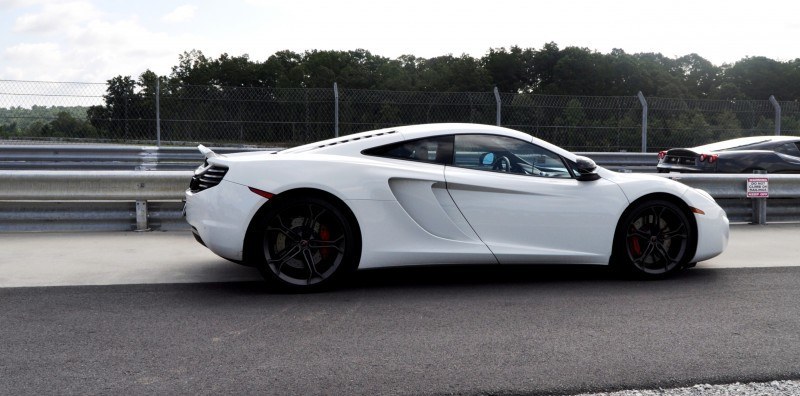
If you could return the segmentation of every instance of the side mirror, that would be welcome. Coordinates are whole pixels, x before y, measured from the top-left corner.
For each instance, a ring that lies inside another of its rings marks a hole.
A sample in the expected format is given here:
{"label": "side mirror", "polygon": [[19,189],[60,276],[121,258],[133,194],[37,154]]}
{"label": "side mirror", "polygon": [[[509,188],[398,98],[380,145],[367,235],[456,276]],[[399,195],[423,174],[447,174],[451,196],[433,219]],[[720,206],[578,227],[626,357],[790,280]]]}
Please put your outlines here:
{"label": "side mirror", "polygon": [[600,178],[599,174],[596,173],[597,165],[592,159],[585,157],[579,155],[576,159],[576,164],[575,169],[578,174],[577,181],[592,181],[596,180]]}

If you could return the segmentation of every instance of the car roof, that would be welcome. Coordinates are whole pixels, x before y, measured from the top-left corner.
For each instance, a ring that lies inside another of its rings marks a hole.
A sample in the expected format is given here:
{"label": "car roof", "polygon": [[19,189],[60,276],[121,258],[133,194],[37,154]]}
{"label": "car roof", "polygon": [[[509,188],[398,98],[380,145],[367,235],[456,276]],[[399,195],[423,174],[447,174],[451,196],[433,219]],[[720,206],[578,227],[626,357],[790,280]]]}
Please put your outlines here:
{"label": "car roof", "polygon": [[478,134],[501,135],[531,142],[574,161],[575,155],[559,147],[534,137],[526,133],[511,129],[492,125],[463,123],[439,123],[435,124],[424,124],[403,126],[367,131],[312,143],[284,150],[279,154],[310,153],[352,155],[360,152],[365,149],[403,141],[419,139],[432,136],[455,134]]}
{"label": "car roof", "polygon": [[795,141],[800,141],[800,137],[792,136],[781,136],[774,135],[770,136],[755,136],[732,139],[695,147],[691,150],[698,151],[716,151],[733,149],[735,148],[763,144],[792,142]]}

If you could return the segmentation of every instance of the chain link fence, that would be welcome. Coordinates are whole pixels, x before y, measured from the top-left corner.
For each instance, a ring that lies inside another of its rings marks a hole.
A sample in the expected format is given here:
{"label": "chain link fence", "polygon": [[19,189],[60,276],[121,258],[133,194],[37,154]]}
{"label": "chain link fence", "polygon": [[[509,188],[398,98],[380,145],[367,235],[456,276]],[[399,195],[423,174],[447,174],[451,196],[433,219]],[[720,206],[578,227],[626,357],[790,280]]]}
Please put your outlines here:
{"label": "chain link fence", "polygon": [[[672,147],[676,146],[691,147],[735,137],[775,134],[776,116],[776,107],[768,100],[750,100],[734,101],[712,100],[685,100],[655,97],[646,99],[649,105],[648,132],[649,145],[656,147]],[[781,134],[798,135],[800,115],[796,102],[778,102],[784,113],[781,122]]]}
{"label": "chain link fence", "polygon": [[574,151],[642,151],[656,151],[672,147],[688,147],[736,137],[775,134],[800,135],[800,104],[796,101],[771,102],[767,100],[728,101],[626,96],[593,97],[520,94],[489,92],[416,92],[361,90],[333,87],[329,89],[283,89],[240,87],[169,85],[143,86],[131,80],[124,86],[108,84],[0,80],[0,142],[9,143],[18,141],[99,142],[150,144],[195,144],[274,146],[290,146],[372,129],[411,124],[450,122],[497,124],[520,130]]}
{"label": "chain link fence", "polygon": [[[170,142],[206,142],[279,146],[291,145],[331,138],[334,130],[334,92],[329,89],[278,89],[235,87],[183,86],[170,89],[160,95],[160,121],[161,139]],[[155,122],[153,118],[150,130],[151,137]]]}

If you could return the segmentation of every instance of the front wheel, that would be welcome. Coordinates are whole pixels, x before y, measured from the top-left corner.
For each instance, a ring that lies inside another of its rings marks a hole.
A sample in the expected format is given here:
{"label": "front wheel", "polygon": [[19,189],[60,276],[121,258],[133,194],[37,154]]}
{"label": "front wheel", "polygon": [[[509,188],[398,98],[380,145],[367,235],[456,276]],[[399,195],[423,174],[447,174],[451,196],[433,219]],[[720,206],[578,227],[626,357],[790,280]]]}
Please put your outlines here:
{"label": "front wheel", "polygon": [[257,260],[256,265],[267,282],[286,290],[293,291],[311,291],[333,285],[345,274],[352,271],[357,266],[360,255],[360,246],[354,222],[340,207],[325,200],[313,197],[302,197],[276,201],[261,219],[254,243]]}
{"label": "front wheel", "polygon": [[694,254],[695,234],[692,224],[684,211],[676,205],[668,201],[660,200],[653,200],[637,204],[625,217],[620,224],[615,248],[617,259],[622,261],[630,272],[642,278],[656,279],[666,277],[687,265]]}

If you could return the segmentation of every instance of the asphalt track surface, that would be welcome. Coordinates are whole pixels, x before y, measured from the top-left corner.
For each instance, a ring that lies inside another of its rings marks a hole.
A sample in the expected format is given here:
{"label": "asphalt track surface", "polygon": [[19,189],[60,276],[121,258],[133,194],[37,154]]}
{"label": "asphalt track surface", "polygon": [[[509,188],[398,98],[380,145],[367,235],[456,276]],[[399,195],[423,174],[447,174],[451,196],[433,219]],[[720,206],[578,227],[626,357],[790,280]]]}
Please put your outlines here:
{"label": "asphalt track surface", "polygon": [[[217,393],[304,394],[567,394],[590,391],[800,378],[800,268],[796,266],[800,226],[733,227],[731,249],[723,255],[666,281],[648,282],[628,280],[603,269],[579,267],[467,267],[392,269],[359,272],[348,285],[334,292],[294,295],[276,294],[264,287],[250,270],[205,255],[184,241],[187,235],[158,234],[90,235],[0,234],[0,247],[5,253],[0,264],[0,346],[0,394]],[[116,267],[142,261],[143,249],[162,265],[157,271],[148,262],[126,273]],[[82,242],[94,247],[92,255],[70,251],[83,249]],[[139,284],[125,284],[120,271]],[[104,275],[87,278],[88,268]],[[194,273],[184,260],[198,264]]]}

